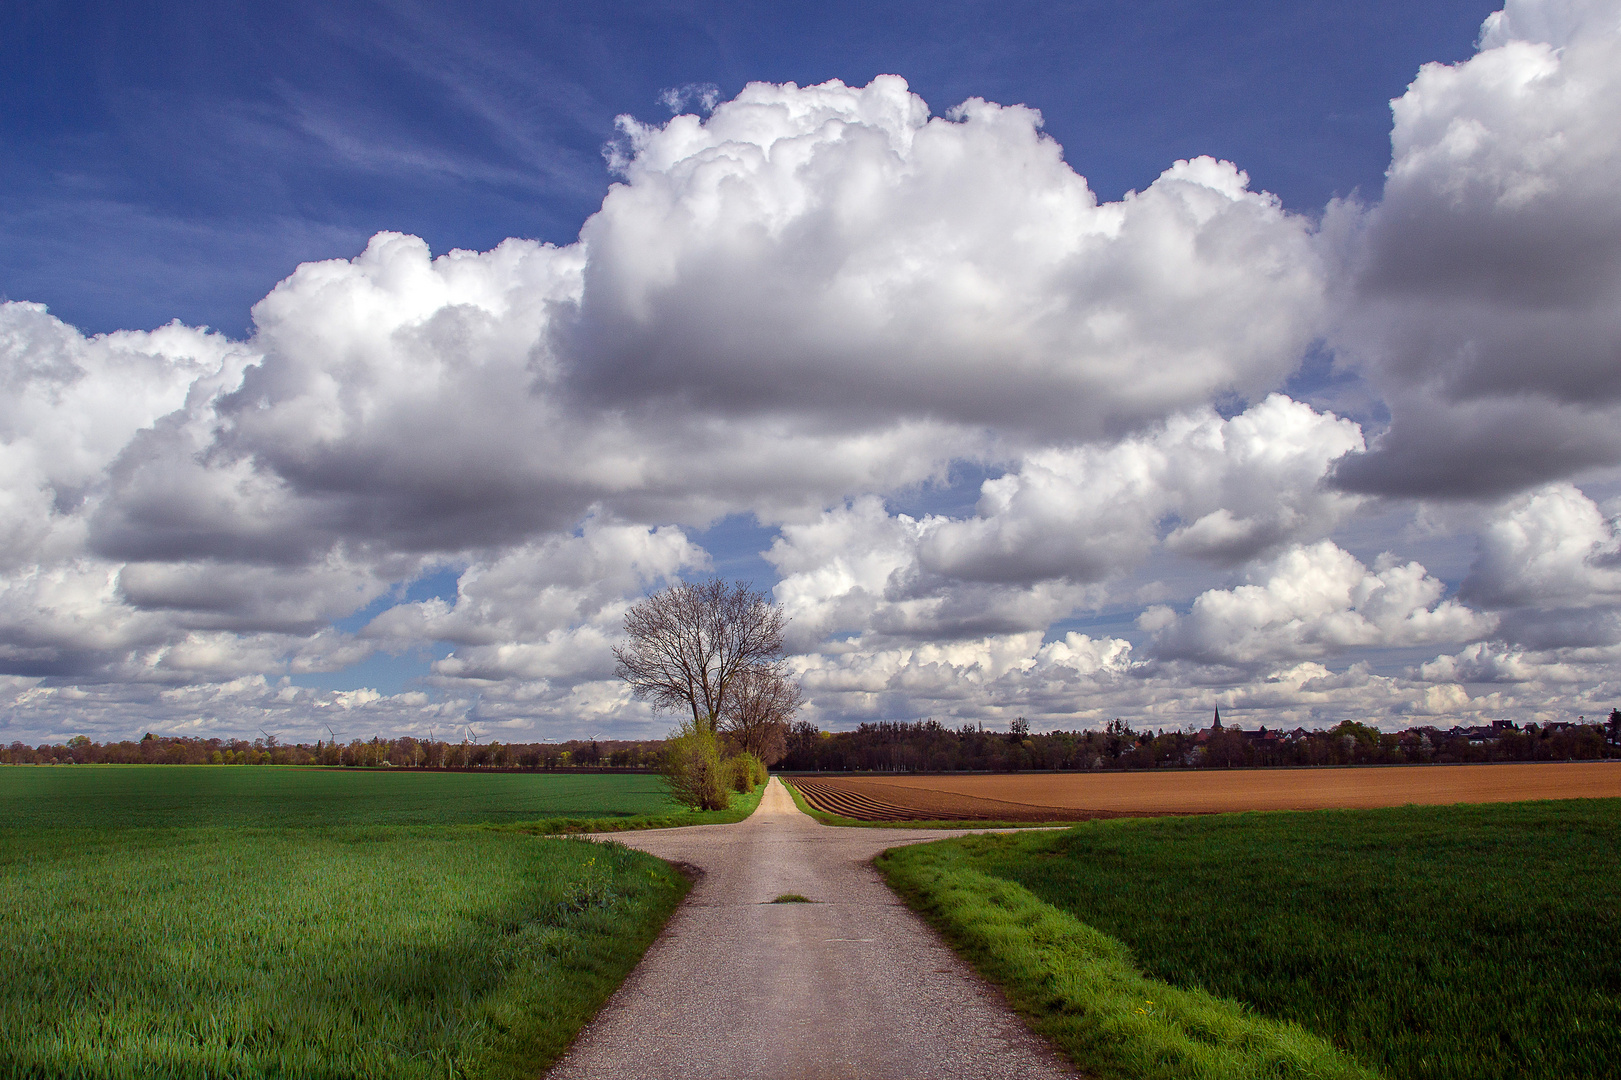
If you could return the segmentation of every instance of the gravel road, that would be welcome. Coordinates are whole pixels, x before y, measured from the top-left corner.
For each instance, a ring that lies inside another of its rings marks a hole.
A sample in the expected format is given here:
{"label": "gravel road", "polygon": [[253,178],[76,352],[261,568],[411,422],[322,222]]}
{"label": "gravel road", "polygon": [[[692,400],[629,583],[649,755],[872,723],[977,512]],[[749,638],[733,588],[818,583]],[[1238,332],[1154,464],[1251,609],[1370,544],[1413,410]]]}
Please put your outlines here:
{"label": "gravel road", "polygon": [[[890,892],[867,861],[888,847],[958,835],[962,832],[824,827],[798,811],[780,780],[772,778],[756,813],[740,824],[616,834],[611,839],[702,871],[700,880],[643,961],[549,1075],[552,1080],[636,1080],[661,1077],[790,1080],[864,1080],[1074,1077],[1074,1071],[1019,1021],[1003,999]],[[771,903],[788,892],[801,894],[814,903]]]}

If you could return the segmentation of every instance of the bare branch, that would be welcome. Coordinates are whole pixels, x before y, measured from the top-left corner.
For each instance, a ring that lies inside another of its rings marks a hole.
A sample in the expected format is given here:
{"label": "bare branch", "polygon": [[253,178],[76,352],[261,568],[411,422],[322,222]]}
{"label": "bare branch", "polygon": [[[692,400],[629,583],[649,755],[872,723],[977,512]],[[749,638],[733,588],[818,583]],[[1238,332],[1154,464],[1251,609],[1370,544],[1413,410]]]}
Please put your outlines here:
{"label": "bare branch", "polygon": [[744,669],[738,675],[721,716],[721,728],[739,748],[753,754],[769,767],[785,756],[789,726],[802,700],[801,688],[792,681],[780,661]]}
{"label": "bare branch", "polygon": [[698,583],[676,583],[634,605],[625,616],[626,644],[615,648],[616,674],[630,685],[634,694],[660,710],[690,710],[694,724],[713,732],[742,671],[774,664],[781,657],[786,619],[779,606],[744,583],[729,583],[716,579]]}

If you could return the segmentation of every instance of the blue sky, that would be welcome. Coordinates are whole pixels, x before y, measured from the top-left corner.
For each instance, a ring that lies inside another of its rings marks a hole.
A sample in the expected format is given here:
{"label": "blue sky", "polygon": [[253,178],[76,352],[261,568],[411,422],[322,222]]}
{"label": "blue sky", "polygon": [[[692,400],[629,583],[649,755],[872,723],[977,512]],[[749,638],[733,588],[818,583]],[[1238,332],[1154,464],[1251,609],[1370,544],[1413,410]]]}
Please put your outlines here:
{"label": "blue sky", "polygon": [[1236,4],[33,4],[13,15],[0,46],[0,527],[0,739],[124,730],[310,732],[341,711],[355,725],[414,732],[468,715],[510,738],[663,731],[612,677],[610,651],[626,604],[666,580],[714,573],[770,590],[791,613],[808,717],[829,726],[921,716],[1040,726],[1176,726],[1220,708],[1239,723],[1433,722],[1600,713],[1621,695],[1621,329],[1621,132],[1621,1]]}
{"label": "blue sky", "polygon": [[1378,193],[1389,157],[1389,107],[1423,62],[1464,60],[1491,3],[1207,4],[615,4],[28,4],[0,42],[0,228],[0,296],[45,302],[57,316],[89,332],[153,327],[174,319],[245,334],[251,306],[301,261],[354,254],[376,230],[422,235],[434,250],[489,248],[510,235],[569,243],[610,182],[601,152],[620,113],[659,120],[665,90],[712,85],[727,99],[751,81],[864,84],[877,74],[898,73],[939,112],[971,96],[1038,107],[1071,163],[1104,199],[1147,186],[1170,161],[1205,154],[1237,162],[1292,209],[1316,213],[1334,196]]}

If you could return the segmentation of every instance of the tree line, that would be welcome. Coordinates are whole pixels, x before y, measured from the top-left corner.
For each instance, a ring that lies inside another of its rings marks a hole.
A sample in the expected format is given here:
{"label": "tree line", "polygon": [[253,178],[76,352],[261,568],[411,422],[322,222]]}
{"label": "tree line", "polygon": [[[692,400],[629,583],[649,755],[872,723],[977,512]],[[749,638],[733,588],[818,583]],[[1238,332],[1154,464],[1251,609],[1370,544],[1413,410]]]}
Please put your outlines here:
{"label": "tree line", "polygon": [[788,728],[802,697],[783,660],[785,617],[781,607],[744,583],[712,580],[696,583],[676,582],[632,606],[624,617],[625,642],[613,650],[617,673],[634,696],[658,710],[685,714],[667,740],[627,742],[575,741],[559,744],[451,743],[405,737],[340,743],[283,744],[271,733],[255,741],[146,736],[139,742],[98,744],[81,735],[60,746],[29,747],[19,742],[0,752],[0,763],[125,763],[318,765],[364,767],[533,770],[575,768],[656,769],[664,774],[674,798],[702,810],[726,809],[734,793],[750,791],[767,781],[767,768],[785,753]]}
{"label": "tree line", "polygon": [[980,724],[951,728],[937,721],[863,723],[853,731],[825,732],[809,721],[793,722],[802,698],[784,657],[786,618],[781,607],[746,584],[716,580],[670,585],[630,607],[624,619],[624,643],[613,649],[617,674],[636,698],[681,718],[667,740],[531,743],[420,740],[410,737],[285,745],[269,732],[260,740],[146,736],[138,742],[98,744],[81,735],[64,744],[0,748],[0,763],[130,763],[311,765],[445,769],[657,769],[665,775],[675,798],[701,809],[725,809],[733,793],[754,789],[774,764],[787,771],[949,771],[1106,770],[1569,760],[1621,757],[1621,709],[1613,710],[1606,722],[1515,725],[1504,720],[1473,728],[1416,727],[1388,734],[1350,719],[1326,730],[1276,732],[1221,727],[1219,714],[1209,729],[1137,731],[1117,718],[1100,730],[1033,732],[1022,717],[1006,732],[985,732]]}
{"label": "tree line", "polygon": [[1581,723],[1454,729],[1419,727],[1386,734],[1360,722],[1346,721],[1328,729],[1284,733],[1227,728],[1199,731],[1136,731],[1118,719],[1101,730],[1030,732],[1027,722],[1015,721],[1010,732],[989,732],[974,724],[951,728],[937,721],[864,723],[852,731],[826,732],[807,722],[793,724],[779,769],[812,772],[869,771],[917,772],[1269,767],[1561,760],[1588,760],[1621,756],[1621,710],[1615,710],[1607,723]]}
{"label": "tree line", "polygon": [[533,771],[588,768],[642,771],[656,771],[662,764],[663,741],[577,740],[554,743],[449,742],[408,736],[339,742],[283,743],[273,736],[256,740],[162,736],[149,733],[139,740],[99,743],[80,735],[60,744],[29,745],[18,741],[0,749],[0,764],[105,764],[268,765],[520,770]]}
{"label": "tree line", "polygon": [[[985,731],[972,724],[952,729],[936,721],[864,723],[852,731],[826,732],[805,721],[788,730],[778,768],[790,771],[991,771],[1241,767],[1579,760],[1621,757],[1621,709],[1606,722],[1463,730],[1417,727],[1389,734],[1349,720],[1324,731],[1266,733],[1227,728],[1218,732],[1138,731],[1118,720],[1100,730],[1033,733],[1017,722],[1011,732]],[[556,743],[451,742],[402,737],[337,742],[283,743],[273,737],[254,740],[148,735],[139,740],[99,743],[80,735],[63,743],[32,746],[18,741],[0,749],[0,764],[218,764],[522,770],[613,769],[655,771],[666,767],[667,740],[573,740]]]}

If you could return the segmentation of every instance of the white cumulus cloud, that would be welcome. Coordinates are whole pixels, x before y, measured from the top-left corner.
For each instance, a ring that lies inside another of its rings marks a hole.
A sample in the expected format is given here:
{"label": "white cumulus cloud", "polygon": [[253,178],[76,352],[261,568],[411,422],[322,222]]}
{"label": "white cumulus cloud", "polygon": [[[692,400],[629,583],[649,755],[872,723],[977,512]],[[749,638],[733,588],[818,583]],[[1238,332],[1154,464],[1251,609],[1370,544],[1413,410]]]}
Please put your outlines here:
{"label": "white cumulus cloud", "polygon": [[[412,732],[474,716],[492,732],[663,731],[611,676],[610,650],[626,607],[647,588],[721,564],[693,538],[728,515],[763,524],[813,717],[830,722],[929,715],[1075,726],[1123,715],[1179,727],[1218,703],[1291,723],[1589,709],[1613,691],[1621,629],[1616,528],[1592,500],[1621,458],[1621,210],[1613,194],[1621,160],[1621,5],[1519,0],[1491,19],[1468,62],[1426,66],[1394,107],[1392,164],[1382,201],[1328,208],[1323,221],[1286,211],[1231,162],[1176,161],[1142,191],[1100,202],[1031,109],[971,99],[939,116],[893,75],[862,86],[752,84],[730,102],[689,87],[706,114],[622,125],[614,184],[572,245],[509,239],[488,251],[432,254],[420,238],[380,232],[357,257],[304,264],[257,304],[248,341],[182,326],[87,337],[30,303],[0,303],[0,721],[14,732],[284,729],[318,735],[331,717]],[[1322,335],[1391,415],[1389,428],[1364,427],[1284,391]],[[1367,566],[1346,551],[1402,547],[1398,517],[1462,523],[1452,549],[1479,548],[1457,598],[1417,560],[1392,553]],[[291,682],[381,653],[432,660],[419,690],[314,690]],[[985,477],[972,509],[897,511],[965,463]],[[456,598],[403,601],[407,583],[455,570]],[[1398,673],[1375,653],[1422,646],[1442,654]],[[1471,509],[1436,512],[1415,500],[1463,496]]]}
{"label": "white cumulus cloud", "polygon": [[1102,204],[1041,129],[1037,112],[973,99],[939,117],[898,78],[884,75],[865,87],[752,84],[705,119],[683,115],[658,128],[626,122],[631,148],[623,176],[581,233],[589,254],[579,312],[564,326],[563,347],[581,360],[574,383],[595,400],[651,409],[670,402],[705,413],[828,417],[842,427],[914,418],[1092,438],[1151,422],[1228,392],[1260,393],[1288,374],[1319,328],[1323,280],[1308,220],[1285,212],[1233,165],[1205,158],[1176,163],[1144,191]]}
{"label": "white cumulus cloud", "polygon": [[1164,607],[1149,608],[1140,623],[1153,633],[1153,653],[1164,658],[1241,665],[1318,657],[1357,647],[1389,647],[1472,640],[1492,632],[1496,620],[1443,596],[1446,588],[1419,564],[1382,557],[1372,570],[1329,540],[1294,548],[1250,572],[1253,583],[1201,593],[1185,615]]}

